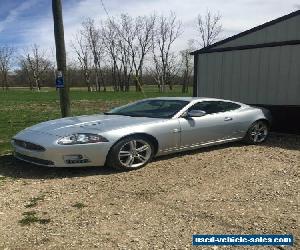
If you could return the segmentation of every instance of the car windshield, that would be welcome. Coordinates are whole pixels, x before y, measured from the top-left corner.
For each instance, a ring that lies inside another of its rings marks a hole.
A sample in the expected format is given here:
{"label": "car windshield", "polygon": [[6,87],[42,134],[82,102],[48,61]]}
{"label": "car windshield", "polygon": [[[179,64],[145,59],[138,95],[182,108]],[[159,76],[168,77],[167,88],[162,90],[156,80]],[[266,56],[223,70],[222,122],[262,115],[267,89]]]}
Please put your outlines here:
{"label": "car windshield", "polygon": [[178,100],[149,99],[151,100],[146,100],[133,103],[128,105],[115,108],[110,111],[105,113],[105,114],[110,115],[121,115],[137,117],[141,117],[162,118],[171,118],[185,106],[189,103],[188,101]]}

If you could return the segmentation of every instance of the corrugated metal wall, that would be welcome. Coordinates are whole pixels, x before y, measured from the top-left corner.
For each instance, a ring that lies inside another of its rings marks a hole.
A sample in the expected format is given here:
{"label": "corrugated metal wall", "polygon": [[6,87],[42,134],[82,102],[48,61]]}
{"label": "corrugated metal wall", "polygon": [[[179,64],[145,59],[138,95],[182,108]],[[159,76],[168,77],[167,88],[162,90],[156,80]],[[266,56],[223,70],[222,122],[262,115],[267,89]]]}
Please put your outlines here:
{"label": "corrugated metal wall", "polygon": [[286,46],[261,48],[256,49],[240,50],[210,53],[195,55],[198,56],[198,69],[197,76],[198,88],[197,90],[198,96],[214,97],[228,99],[254,104],[277,105],[300,105],[300,45],[290,45]]}

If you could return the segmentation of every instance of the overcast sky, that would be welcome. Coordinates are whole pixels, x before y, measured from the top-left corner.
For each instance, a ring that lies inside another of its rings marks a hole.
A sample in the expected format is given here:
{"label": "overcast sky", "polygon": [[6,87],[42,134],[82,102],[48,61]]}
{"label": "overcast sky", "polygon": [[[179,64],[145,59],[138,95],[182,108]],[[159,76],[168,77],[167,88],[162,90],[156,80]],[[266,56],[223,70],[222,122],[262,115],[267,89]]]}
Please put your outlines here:
{"label": "overcast sky", "polygon": [[[176,44],[176,49],[184,49],[189,39],[197,37],[195,26],[196,16],[210,10],[221,14],[224,31],[222,35],[223,38],[227,37],[294,11],[300,8],[299,0],[231,0],[229,1],[223,0],[130,0],[103,0],[107,9],[112,16],[122,13],[127,13],[134,16],[139,15],[146,15],[155,12],[158,14],[167,14],[171,11],[174,11],[183,24],[183,34]],[[20,48],[27,47],[34,43],[46,48],[54,48],[51,0],[0,0],[0,45],[8,45]],[[67,46],[69,45],[74,33],[78,30],[82,21],[88,17],[99,20],[107,17],[99,0],[62,0],[65,29],[65,37]]]}

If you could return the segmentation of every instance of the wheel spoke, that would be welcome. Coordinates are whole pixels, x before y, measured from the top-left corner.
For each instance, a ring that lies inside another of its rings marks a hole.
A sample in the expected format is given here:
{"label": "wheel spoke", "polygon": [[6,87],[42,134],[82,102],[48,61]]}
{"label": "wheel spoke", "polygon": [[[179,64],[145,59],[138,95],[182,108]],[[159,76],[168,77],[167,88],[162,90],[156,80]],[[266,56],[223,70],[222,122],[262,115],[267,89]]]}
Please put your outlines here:
{"label": "wheel spoke", "polygon": [[148,149],[148,145],[143,145],[143,146],[136,149],[136,153],[137,151],[139,153],[144,151]]}
{"label": "wheel spoke", "polygon": [[129,151],[120,151],[119,155],[120,153],[120,157],[130,156],[131,154],[131,152]]}
{"label": "wheel spoke", "polygon": [[146,157],[142,155],[138,154],[137,157],[141,162],[142,162],[146,161]]}
{"label": "wheel spoke", "polygon": [[125,165],[130,167],[134,161],[134,157],[133,157],[130,155],[127,160],[126,159]]}
{"label": "wheel spoke", "polygon": [[133,157],[132,157],[129,163],[129,167],[130,165],[131,167],[134,162],[135,158]]}
{"label": "wheel spoke", "polygon": [[130,146],[130,150],[132,151],[136,150],[136,142],[137,141],[133,140],[132,141],[131,140],[129,144]]}

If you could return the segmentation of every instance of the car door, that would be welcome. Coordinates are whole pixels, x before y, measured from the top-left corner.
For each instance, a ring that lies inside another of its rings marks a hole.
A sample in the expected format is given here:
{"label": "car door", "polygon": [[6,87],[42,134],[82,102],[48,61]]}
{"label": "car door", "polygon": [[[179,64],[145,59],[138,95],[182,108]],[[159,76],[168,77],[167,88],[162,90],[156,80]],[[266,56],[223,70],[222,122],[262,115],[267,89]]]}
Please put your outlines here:
{"label": "car door", "polygon": [[236,131],[238,130],[239,124],[236,111],[241,106],[234,103],[229,102],[215,101],[202,101],[195,104],[187,110],[201,110],[206,112],[206,115],[199,117],[183,117],[179,118],[181,133],[181,147],[197,146],[198,145],[208,143],[212,143],[216,141],[229,139],[234,137]]}

